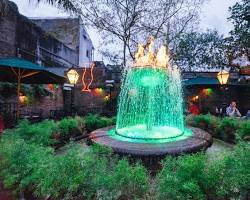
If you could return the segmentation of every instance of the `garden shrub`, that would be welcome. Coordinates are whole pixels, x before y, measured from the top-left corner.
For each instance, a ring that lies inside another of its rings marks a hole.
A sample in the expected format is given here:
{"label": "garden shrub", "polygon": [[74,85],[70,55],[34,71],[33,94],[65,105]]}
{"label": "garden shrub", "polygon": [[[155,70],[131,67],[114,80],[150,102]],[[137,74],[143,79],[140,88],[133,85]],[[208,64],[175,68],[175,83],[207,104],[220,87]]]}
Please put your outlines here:
{"label": "garden shrub", "polygon": [[54,136],[62,142],[66,142],[71,138],[79,136],[84,134],[85,130],[85,121],[84,119],[80,117],[74,117],[76,118],[67,117],[69,118],[65,118],[57,122],[57,132],[54,133]]}
{"label": "garden shrub", "polygon": [[86,125],[85,123],[86,129],[89,133],[90,132],[96,129],[97,127],[97,125],[96,125],[98,122],[99,115],[95,114],[88,114],[85,118],[84,116],[85,121]]}
{"label": "garden shrub", "polygon": [[[163,168],[158,174],[156,180],[156,184],[149,185],[149,177],[145,168],[139,163],[132,165],[125,159],[118,160],[114,155],[110,148],[105,148],[99,145],[94,145],[89,148],[82,148],[82,146],[70,143],[66,151],[58,155],[54,155],[52,148],[43,146],[34,143],[30,137],[25,139],[18,134],[6,133],[0,138],[0,178],[7,187],[15,188],[17,192],[22,191],[32,191],[39,198],[44,198],[49,196],[52,199],[66,199],[70,200],[91,199],[146,199],[149,194],[151,199],[200,199],[235,199],[244,198],[249,190],[250,174],[250,147],[248,143],[240,143],[235,147],[233,151],[227,153],[219,159],[211,160],[203,153],[181,156],[177,158],[167,157],[162,163]],[[148,191],[152,191],[154,187],[156,192],[152,194]]]}
{"label": "garden shrub", "polygon": [[198,116],[190,115],[186,116],[185,119],[187,125],[197,127],[203,129],[209,133],[212,134],[213,137],[221,139],[227,142],[234,143],[236,142],[236,135],[237,135],[239,139],[248,140],[250,139],[250,120],[243,121],[239,119],[230,117],[219,118],[209,114],[205,115],[196,115]]}
{"label": "garden shrub", "polygon": [[35,192],[38,196],[43,197],[47,194],[50,194],[50,197],[60,199],[97,199],[116,199],[123,195],[124,196],[131,197],[132,199],[142,197],[148,188],[146,169],[140,165],[130,166],[126,160],[122,160],[117,163],[117,159],[110,159],[111,150],[108,148],[104,148],[100,146],[92,146],[89,151],[82,151],[82,147],[74,146],[67,152],[65,154],[54,157],[49,161],[48,166],[45,165],[40,167],[35,173],[35,177],[40,180]]}
{"label": "garden shrub", "polygon": [[99,114],[90,114],[85,117],[84,116],[86,129],[89,133],[90,132],[96,129],[108,126],[114,125],[116,121],[116,118],[114,117],[110,118],[98,115]]}
{"label": "garden shrub", "polygon": [[59,133],[64,137],[68,135],[70,135],[70,133],[73,129],[77,129],[78,128],[78,124],[77,120],[76,120],[73,118],[67,117],[69,118],[65,118],[57,122],[57,125]]}
{"label": "garden shrub", "polygon": [[130,165],[126,159],[121,159],[114,168],[113,171],[113,177],[115,185],[115,193],[121,194],[119,195],[125,199],[132,199],[143,198],[147,192],[149,188],[149,182],[146,169],[142,165],[138,163],[134,165]]}
{"label": "garden shrub", "polygon": [[213,162],[209,164],[207,168],[207,172],[206,181],[209,186],[210,184],[209,191],[207,188],[207,192],[211,199],[244,199],[243,196],[249,191],[250,187],[249,183],[250,181],[250,156],[249,158],[250,152],[250,148],[249,144],[245,143],[241,143],[235,147],[234,151],[226,153],[222,159],[217,159],[213,160]]}
{"label": "garden shrub", "polygon": [[247,121],[243,121],[240,125],[236,132],[237,136],[239,136],[240,139],[246,140],[250,140],[250,120],[245,120]]}
{"label": "garden shrub", "polygon": [[193,117],[194,122],[194,126],[201,128],[213,135],[215,135],[217,127],[218,127],[219,123],[219,118],[216,117],[210,114],[206,114],[208,115],[198,115]]}
{"label": "garden shrub", "polygon": [[24,120],[20,121],[16,129],[10,129],[6,131],[6,134],[11,134],[16,137],[19,137],[25,140],[25,141],[34,143],[39,144],[45,146],[49,146],[55,143],[55,141],[52,137],[53,133],[56,129],[56,125],[53,121],[45,120],[42,122],[34,124],[32,124],[27,120]]}
{"label": "garden shrub", "polygon": [[1,139],[0,152],[0,178],[3,182],[5,186],[13,188],[17,192],[23,191],[29,189],[35,189],[31,187],[37,182],[37,178],[33,176],[33,173],[39,169],[40,167],[44,165],[44,162],[51,157],[53,151],[51,148],[45,147],[40,146],[33,143],[26,143],[23,139],[11,140],[14,138],[6,135]]}
{"label": "garden shrub", "polygon": [[34,172],[34,176],[39,180],[37,186],[35,190],[35,194],[39,197],[46,197],[46,195],[50,195],[50,197],[58,199],[75,199],[70,197],[77,196],[80,189],[87,190],[87,189],[83,183],[89,181],[85,177],[85,169],[82,167],[78,147],[72,148],[64,154],[52,157],[50,160],[47,160],[47,165],[40,166],[40,168]]}
{"label": "garden shrub", "polygon": [[226,117],[222,119],[217,129],[217,132],[220,138],[227,142],[235,143],[235,134],[237,130],[240,126],[241,121],[238,119],[230,117]]}
{"label": "garden shrub", "polygon": [[224,199],[239,199],[244,197],[250,189],[249,183],[250,181],[250,147],[248,143],[242,143],[235,148],[232,152],[225,153],[221,159],[216,159],[208,161],[206,155],[202,154],[187,155],[177,158],[173,158],[169,157],[164,160],[162,171],[157,175],[156,195],[157,199],[169,199],[178,200],[195,199],[199,200],[206,199],[211,199],[215,200]]}
{"label": "garden shrub", "polygon": [[200,200],[205,199],[205,195],[203,190],[202,185],[204,181],[204,175],[205,171],[204,170],[205,166],[206,158],[203,154],[198,154],[196,155],[190,155],[177,158],[167,157],[163,162],[163,168],[157,177],[157,192],[156,190],[157,199],[164,199],[180,200],[195,199]]}

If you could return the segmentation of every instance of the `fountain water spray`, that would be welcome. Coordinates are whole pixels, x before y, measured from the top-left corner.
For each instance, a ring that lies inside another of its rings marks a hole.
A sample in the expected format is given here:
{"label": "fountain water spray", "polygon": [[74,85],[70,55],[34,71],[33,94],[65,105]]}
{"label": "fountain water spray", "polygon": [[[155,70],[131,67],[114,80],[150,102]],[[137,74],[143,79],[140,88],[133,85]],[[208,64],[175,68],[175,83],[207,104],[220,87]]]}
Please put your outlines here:
{"label": "fountain water spray", "polygon": [[111,147],[115,152],[123,155],[126,154],[141,158],[149,159],[152,164],[155,157],[157,159],[165,155],[181,155],[184,153],[189,153],[207,149],[212,143],[212,137],[201,129],[190,127],[189,129],[185,128],[183,114],[183,105],[182,90],[180,72],[176,66],[171,66],[169,62],[169,58],[166,47],[162,46],[155,53],[153,49],[154,40],[151,36],[146,45],[139,44],[138,50],[135,56],[135,63],[131,67],[124,70],[118,107],[117,122],[115,127],[106,127],[93,131],[90,136],[91,141],[105,146]]}
{"label": "fountain water spray", "polygon": [[161,46],[157,52],[155,53],[153,49],[154,40],[151,36],[147,45],[148,49],[147,53],[145,55],[145,49],[143,44],[139,44],[138,50],[135,56],[135,62],[133,66],[124,71],[119,100],[117,120],[115,133],[122,137],[140,140],[155,140],[164,141],[167,139],[180,138],[184,135],[185,131],[183,119],[183,110],[182,105],[183,103],[180,73],[177,67],[170,66],[169,59],[166,46]]}

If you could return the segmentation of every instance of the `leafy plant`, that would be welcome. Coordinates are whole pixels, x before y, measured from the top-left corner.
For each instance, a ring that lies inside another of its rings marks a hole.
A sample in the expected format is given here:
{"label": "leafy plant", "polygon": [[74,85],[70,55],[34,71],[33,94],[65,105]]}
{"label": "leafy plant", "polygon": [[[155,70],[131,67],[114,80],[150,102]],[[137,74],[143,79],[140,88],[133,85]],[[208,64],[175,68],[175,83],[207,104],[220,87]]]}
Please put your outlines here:
{"label": "leafy plant", "polygon": [[206,157],[202,154],[198,154],[196,155],[191,155],[178,158],[167,157],[163,162],[163,167],[162,171],[158,174],[157,179],[157,199],[171,199],[175,200],[188,199],[197,199],[201,200],[206,198],[203,189],[202,185],[204,181],[204,175],[205,171],[204,170],[206,162]]}
{"label": "leafy plant", "polygon": [[21,120],[16,129],[9,129],[6,133],[14,135],[16,135],[16,137],[19,137],[27,141],[28,142],[35,143],[40,145],[49,146],[55,143],[55,141],[52,137],[53,133],[56,129],[56,124],[52,121],[46,120],[42,122],[36,124],[32,124],[27,120]]}
{"label": "leafy plant", "polygon": [[249,120],[242,122],[239,127],[237,131],[238,132],[236,132],[240,139],[246,140],[250,140],[250,120]]}
{"label": "leafy plant", "polygon": [[156,194],[157,199],[171,199],[175,200],[194,199],[238,199],[243,196],[249,191],[250,171],[249,167],[250,163],[250,147],[248,143],[241,143],[231,152],[225,153],[221,159],[207,160],[206,155],[202,154],[187,155],[177,158],[167,157],[163,162],[163,168],[157,177]]}
{"label": "leafy plant", "polygon": [[212,115],[208,114],[206,115],[199,115],[194,117],[194,121],[196,125],[197,126],[204,129],[205,130],[211,133],[211,134],[215,133],[216,129],[217,128],[219,123],[219,119]]}
{"label": "leafy plant", "polygon": [[1,141],[0,150],[0,176],[3,181],[5,186],[14,188],[17,191],[23,191],[27,189],[32,187],[37,181],[36,177],[33,176],[33,173],[41,166],[43,166],[45,161],[50,158],[53,152],[51,148],[45,147],[40,146],[35,144],[27,144],[23,139],[12,140],[11,141],[12,137],[5,136]]}
{"label": "leafy plant", "polygon": [[114,168],[113,172],[113,176],[115,185],[115,189],[118,194],[120,192],[121,197],[125,198],[126,199],[135,199],[144,197],[146,193],[149,188],[149,182],[146,169],[141,165],[138,163],[134,166],[130,165],[126,159],[121,159]]}
{"label": "leafy plant", "polygon": [[240,125],[241,122],[238,119],[230,117],[226,117],[222,119],[220,124],[219,125],[217,129],[217,132],[221,138],[225,141],[230,142],[235,142],[235,134]]}
{"label": "leafy plant", "polygon": [[89,133],[90,132],[96,129],[108,126],[114,125],[115,123],[116,118],[112,117],[114,118],[103,117],[105,116],[100,116],[96,114],[91,114],[87,115],[84,119],[85,119],[86,129]]}
{"label": "leafy plant", "polygon": [[85,182],[89,182],[85,178],[85,173],[80,161],[79,151],[77,147],[73,147],[68,151],[62,155],[55,156],[48,160],[47,158],[47,164],[42,166],[34,172],[33,176],[39,179],[39,184],[36,186],[35,193],[37,196],[44,197],[48,194],[53,198],[66,199],[70,199],[71,196],[75,196],[82,186],[84,191],[86,189],[83,184]]}
{"label": "leafy plant", "polygon": [[69,133],[73,130],[78,128],[78,124],[77,120],[76,120],[73,118],[65,118],[61,120],[57,123],[58,130],[60,134],[64,137],[66,137],[66,136],[71,134]]}

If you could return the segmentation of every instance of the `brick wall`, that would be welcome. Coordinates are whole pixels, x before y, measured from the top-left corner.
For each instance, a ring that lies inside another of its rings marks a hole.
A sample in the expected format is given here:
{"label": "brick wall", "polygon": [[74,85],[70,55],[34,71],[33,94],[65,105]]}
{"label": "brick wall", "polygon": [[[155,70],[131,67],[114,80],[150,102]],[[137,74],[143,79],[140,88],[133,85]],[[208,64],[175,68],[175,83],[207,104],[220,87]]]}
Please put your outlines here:
{"label": "brick wall", "polygon": [[9,7],[6,11],[0,18],[0,58],[2,57],[6,57],[15,56],[16,52],[16,31],[17,17],[16,12],[18,12],[18,8],[17,7],[14,3],[10,2],[8,6]]}
{"label": "brick wall", "polygon": [[59,86],[58,89],[55,89],[50,92],[53,93],[49,96],[43,97],[44,98],[34,100],[30,105],[27,105],[21,106],[20,112],[26,114],[24,113],[36,112],[40,110],[41,108],[42,112],[42,117],[45,118],[49,118],[50,116],[50,111],[52,110],[59,109],[63,109],[64,104],[62,90],[62,86]]}

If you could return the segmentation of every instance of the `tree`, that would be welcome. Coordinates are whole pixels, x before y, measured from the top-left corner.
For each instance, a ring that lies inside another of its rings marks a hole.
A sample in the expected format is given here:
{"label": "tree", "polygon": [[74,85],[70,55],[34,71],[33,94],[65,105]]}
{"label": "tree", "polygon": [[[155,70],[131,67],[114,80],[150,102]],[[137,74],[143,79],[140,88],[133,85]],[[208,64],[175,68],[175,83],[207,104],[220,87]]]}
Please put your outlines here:
{"label": "tree", "polygon": [[43,2],[44,2],[57,7],[65,10],[66,11],[70,12],[77,13],[79,12],[78,1],[76,0],[30,0],[36,2],[40,3]]}
{"label": "tree", "polygon": [[203,0],[157,0],[153,1],[149,0],[86,0],[82,5],[82,15],[84,21],[99,31],[105,39],[103,45],[105,46],[111,43],[117,44],[115,50],[117,52],[122,45],[122,60],[124,65],[126,65],[127,56],[133,59],[135,51],[139,42],[152,35],[156,38],[160,38],[160,40],[169,45],[170,45],[175,38],[180,36],[182,33],[191,28],[197,18],[199,7],[203,2]]}
{"label": "tree", "polygon": [[234,28],[230,33],[230,37],[228,37],[226,41],[228,46],[228,55],[231,63],[235,58],[242,56],[243,55],[247,56],[250,61],[250,1],[248,0],[241,0],[231,7],[229,8],[230,16],[228,19],[233,23],[234,27]]}
{"label": "tree", "polygon": [[219,67],[227,65],[228,63],[226,52],[226,48],[224,44],[224,39],[222,35],[219,35],[217,31],[208,30],[208,31],[204,33],[192,32],[184,34],[180,37],[176,43],[176,48],[172,50],[173,58],[173,62],[179,66],[184,70],[191,70],[197,68],[206,68]]}

